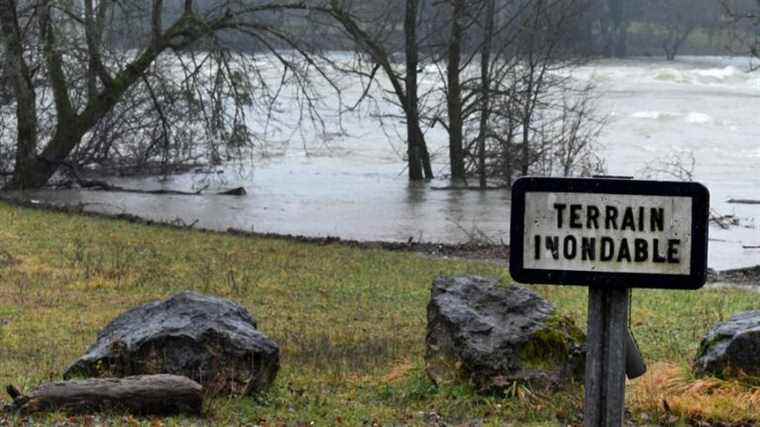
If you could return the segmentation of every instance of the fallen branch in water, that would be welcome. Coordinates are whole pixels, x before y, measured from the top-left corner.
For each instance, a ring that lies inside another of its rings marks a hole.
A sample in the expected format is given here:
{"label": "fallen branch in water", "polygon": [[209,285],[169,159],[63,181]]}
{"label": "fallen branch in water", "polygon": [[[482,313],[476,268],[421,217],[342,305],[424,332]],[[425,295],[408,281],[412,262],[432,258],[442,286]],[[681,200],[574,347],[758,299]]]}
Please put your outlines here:
{"label": "fallen branch in water", "polygon": [[[163,189],[155,190],[144,190],[128,188],[112,185],[107,182],[98,180],[89,180],[81,177],[76,167],[68,162],[58,162],[62,165],[68,168],[72,180],[56,185],[59,187],[70,188],[75,184],[81,188],[86,189],[100,191],[133,193],[142,194],[165,195],[186,195],[193,196],[202,195],[202,193],[208,186],[202,188],[195,192],[190,192],[174,190],[167,190]],[[232,189],[216,193],[218,195],[229,195],[240,196],[248,194],[243,187],[238,187]]]}
{"label": "fallen branch in water", "polygon": [[442,191],[450,191],[454,190],[471,191],[493,191],[506,190],[510,188],[507,186],[488,186],[484,188],[479,186],[455,185],[449,186],[431,186],[429,190]]}
{"label": "fallen branch in water", "polygon": [[[75,180],[75,184],[81,188],[95,191],[118,192],[141,194],[164,195],[178,195],[197,196],[206,194],[202,192],[208,187],[202,188],[194,192],[161,189],[157,190],[145,190],[128,188],[112,185],[104,181],[79,179]],[[225,195],[240,196],[248,194],[243,187],[238,187],[232,189],[220,192],[214,193],[216,195]],[[73,183],[71,182],[58,184],[58,187],[71,188]]]}
{"label": "fallen branch in water", "polygon": [[709,221],[717,225],[724,230],[728,229],[732,226],[739,226],[739,219],[734,215],[723,215],[717,211],[711,208],[710,212]]}
{"label": "fallen branch in water", "polygon": [[731,199],[727,201],[727,203],[732,204],[752,204],[750,205],[760,204],[760,200],[748,199]]}
{"label": "fallen branch in water", "polygon": [[76,183],[82,188],[93,190],[115,192],[122,192],[144,194],[156,194],[179,195],[201,195],[202,189],[195,192],[189,192],[173,190],[167,190],[163,189],[157,190],[145,190],[126,188],[109,184],[107,182],[95,180],[80,180]]}

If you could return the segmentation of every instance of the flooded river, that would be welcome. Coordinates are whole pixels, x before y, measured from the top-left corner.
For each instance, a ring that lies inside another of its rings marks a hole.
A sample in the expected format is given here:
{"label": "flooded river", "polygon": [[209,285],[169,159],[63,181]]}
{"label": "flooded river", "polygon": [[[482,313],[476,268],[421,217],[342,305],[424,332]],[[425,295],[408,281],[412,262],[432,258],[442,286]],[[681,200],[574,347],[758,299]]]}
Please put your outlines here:
{"label": "flooded river", "polygon": [[[249,191],[247,196],[166,196],[86,191],[42,191],[28,195],[34,199],[64,203],[86,203],[86,209],[116,213],[125,212],[157,220],[196,222],[198,227],[224,230],[228,228],[310,236],[337,236],[350,239],[399,241],[460,242],[472,239],[487,239],[497,243],[508,241],[509,198],[506,191],[471,191],[434,189],[448,184],[443,181],[414,185],[408,183],[400,154],[404,150],[395,132],[403,136],[403,123],[383,128],[365,112],[364,117],[356,115],[342,117],[344,133],[319,136],[307,133],[288,140],[283,136],[274,146],[264,149],[252,159],[253,167],[228,166],[221,175],[180,175],[163,182],[155,178],[122,179],[112,182],[120,186],[148,189],[166,188],[188,190],[211,183],[210,189],[243,186]],[[576,79],[595,81],[602,93],[599,109],[611,117],[601,139],[609,174],[642,176],[644,168],[653,167],[673,153],[695,159],[694,178],[709,187],[715,212],[738,215],[742,224],[727,231],[711,226],[709,266],[718,270],[760,264],[760,250],[743,247],[760,245],[760,205],[735,205],[725,203],[730,198],[760,199],[760,74],[747,72],[748,60],[728,58],[685,58],[672,63],[647,59],[597,62],[575,71]],[[446,172],[446,136],[441,129],[433,129],[427,134],[438,174]]]}

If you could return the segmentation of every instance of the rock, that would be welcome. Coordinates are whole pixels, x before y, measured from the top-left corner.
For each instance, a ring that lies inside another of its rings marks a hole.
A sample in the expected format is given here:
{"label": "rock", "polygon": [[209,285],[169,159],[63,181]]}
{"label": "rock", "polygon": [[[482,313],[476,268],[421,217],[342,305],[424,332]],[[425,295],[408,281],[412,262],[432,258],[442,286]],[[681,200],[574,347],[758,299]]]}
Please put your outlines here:
{"label": "rock", "polygon": [[760,311],[750,311],[736,315],[726,322],[718,324],[709,331],[702,341],[695,362],[695,370],[697,374],[702,375],[712,374],[721,377],[731,377],[739,374],[760,375]]}
{"label": "rock", "polygon": [[125,376],[162,373],[186,376],[196,381],[212,392],[254,394],[267,388],[275,379],[279,366],[279,346],[256,329],[256,322],[243,307],[228,300],[185,291],[164,301],[152,302],[123,313],[101,331],[95,344],[65,372],[64,378],[87,377]]}
{"label": "rock", "polygon": [[540,387],[556,386],[570,379],[582,379],[585,366],[584,333],[569,319],[558,316],[550,303],[523,288],[501,286],[496,279],[473,277],[444,278],[435,279],[428,308],[428,321],[426,343],[426,370],[431,379],[439,385],[469,382],[478,390],[485,393],[501,390],[516,381],[526,382]]}

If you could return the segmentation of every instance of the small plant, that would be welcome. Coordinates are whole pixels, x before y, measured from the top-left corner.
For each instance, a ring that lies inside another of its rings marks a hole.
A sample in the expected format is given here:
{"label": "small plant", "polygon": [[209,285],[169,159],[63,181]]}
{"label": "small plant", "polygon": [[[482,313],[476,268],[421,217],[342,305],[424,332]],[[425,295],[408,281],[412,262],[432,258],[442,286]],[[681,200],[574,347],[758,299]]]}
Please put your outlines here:
{"label": "small plant", "polygon": [[696,158],[693,151],[685,150],[679,150],[677,151],[672,151],[665,155],[655,162],[645,167],[638,172],[640,176],[651,179],[674,179],[678,181],[692,182],[695,178]]}
{"label": "small plant", "polygon": [[22,273],[17,276],[15,282],[15,291],[14,296],[15,304],[20,306],[25,305],[30,302],[29,299],[29,293],[31,286],[30,280],[27,275]]}

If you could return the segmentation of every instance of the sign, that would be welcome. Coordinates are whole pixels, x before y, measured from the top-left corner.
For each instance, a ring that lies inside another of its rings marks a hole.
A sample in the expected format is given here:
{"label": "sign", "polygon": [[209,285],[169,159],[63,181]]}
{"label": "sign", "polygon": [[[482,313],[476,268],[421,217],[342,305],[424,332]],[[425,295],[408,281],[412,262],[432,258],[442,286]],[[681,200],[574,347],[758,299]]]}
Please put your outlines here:
{"label": "sign", "polygon": [[524,283],[626,287],[697,289],[704,285],[706,274],[709,192],[699,183],[643,181],[607,179],[523,178],[515,182],[512,191],[510,273],[516,281]]}

